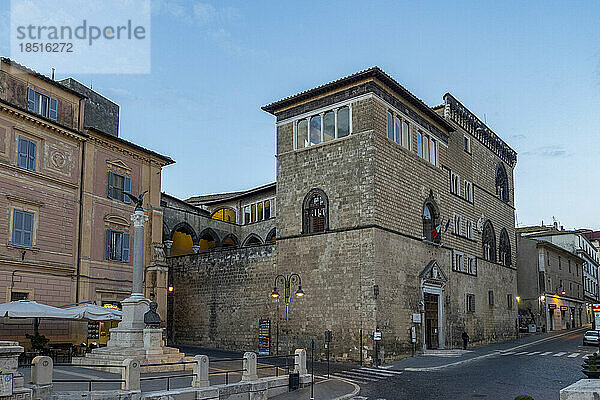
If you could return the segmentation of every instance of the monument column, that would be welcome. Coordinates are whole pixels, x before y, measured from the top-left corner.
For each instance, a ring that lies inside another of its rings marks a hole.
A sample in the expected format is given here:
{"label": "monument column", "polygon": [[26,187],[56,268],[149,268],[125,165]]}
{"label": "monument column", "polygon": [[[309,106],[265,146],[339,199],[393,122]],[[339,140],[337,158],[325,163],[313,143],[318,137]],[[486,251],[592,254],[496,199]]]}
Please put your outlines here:
{"label": "monument column", "polygon": [[144,273],[143,258],[144,236],[144,227],[145,223],[148,219],[143,210],[140,206],[136,206],[135,213],[131,215],[131,219],[134,225],[134,241],[133,264],[132,298],[137,295],[143,298],[144,297],[143,288]]}

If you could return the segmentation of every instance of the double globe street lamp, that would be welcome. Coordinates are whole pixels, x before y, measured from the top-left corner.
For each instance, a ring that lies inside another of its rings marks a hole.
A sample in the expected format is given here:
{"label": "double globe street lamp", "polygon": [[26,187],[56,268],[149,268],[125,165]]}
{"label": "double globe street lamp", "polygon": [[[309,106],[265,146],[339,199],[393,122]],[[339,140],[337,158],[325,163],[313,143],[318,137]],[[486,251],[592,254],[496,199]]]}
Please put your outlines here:
{"label": "double globe street lamp", "polygon": [[[305,293],[302,289],[301,278],[297,273],[293,273],[289,275],[278,274],[275,278],[273,290],[271,293],[271,297],[279,300],[280,294],[277,288],[278,282],[284,287],[284,297],[286,317],[286,349],[287,353],[286,356],[289,355],[289,330],[288,326],[289,320],[289,311],[291,300],[291,286],[298,284],[298,289],[294,292],[295,296],[299,298],[303,297]],[[287,357],[286,362],[287,364]]]}

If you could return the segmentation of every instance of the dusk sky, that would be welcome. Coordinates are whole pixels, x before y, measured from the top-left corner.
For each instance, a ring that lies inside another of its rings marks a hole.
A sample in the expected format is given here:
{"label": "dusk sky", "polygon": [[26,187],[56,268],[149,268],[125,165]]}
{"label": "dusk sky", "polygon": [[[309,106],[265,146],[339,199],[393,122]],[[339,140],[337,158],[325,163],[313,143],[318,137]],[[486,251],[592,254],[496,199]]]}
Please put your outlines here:
{"label": "dusk sky", "polygon": [[[179,197],[245,189],[275,180],[275,118],[259,109],[265,104],[376,65],[430,106],[441,104],[444,92],[451,92],[519,153],[515,176],[518,225],[551,223],[553,215],[565,228],[586,227],[600,230],[600,213],[596,210],[600,197],[598,152],[600,148],[600,2],[506,1],[420,1],[238,2],[152,1],[151,42],[151,74],[77,75],[56,71],[57,80],[71,76],[120,104],[120,137],[172,157],[177,163],[163,170],[163,191]],[[0,37],[8,38],[9,2],[0,4]],[[0,54],[9,56],[9,42],[0,40]]]}

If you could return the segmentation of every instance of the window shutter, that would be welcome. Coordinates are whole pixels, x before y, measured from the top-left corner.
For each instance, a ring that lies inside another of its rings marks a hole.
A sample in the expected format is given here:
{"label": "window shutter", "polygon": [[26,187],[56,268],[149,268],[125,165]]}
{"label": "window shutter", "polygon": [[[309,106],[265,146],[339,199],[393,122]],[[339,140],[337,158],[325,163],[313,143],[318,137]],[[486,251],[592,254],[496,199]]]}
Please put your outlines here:
{"label": "window shutter", "polygon": [[109,172],[108,181],[108,198],[113,198],[113,190],[114,174],[113,172]]}
{"label": "window shutter", "polygon": [[16,210],[14,210],[13,215],[13,244],[21,244],[22,240],[23,215],[20,211]]}
{"label": "window shutter", "polygon": [[32,141],[29,141],[28,152],[28,163],[27,168],[32,171],[35,171],[36,151],[36,143]]}
{"label": "window shutter", "polygon": [[27,104],[27,109],[30,111],[38,112],[35,109],[35,92],[33,89],[29,88],[28,87]]}
{"label": "window shutter", "polygon": [[112,230],[108,229],[106,231],[106,259],[109,260],[111,259],[110,255],[111,245],[111,231]]}
{"label": "window shutter", "polygon": [[28,147],[27,143],[23,138],[19,138],[18,143],[18,150],[17,165],[20,167],[27,168],[27,147]]}
{"label": "window shutter", "polygon": [[125,192],[130,193],[131,193],[131,178],[127,177],[125,177],[124,180],[123,195],[123,199],[122,201],[128,204],[131,203],[131,198],[130,200],[129,196],[125,195]]}
{"label": "window shutter", "polygon": [[23,245],[31,246],[32,244],[33,228],[33,214],[31,213],[23,213]]}
{"label": "window shutter", "polygon": [[49,112],[49,118],[52,119],[56,121],[57,119],[57,99],[51,98],[50,97]]}
{"label": "window shutter", "polygon": [[123,233],[122,246],[122,256],[121,261],[124,262],[129,262],[130,256],[130,234]]}

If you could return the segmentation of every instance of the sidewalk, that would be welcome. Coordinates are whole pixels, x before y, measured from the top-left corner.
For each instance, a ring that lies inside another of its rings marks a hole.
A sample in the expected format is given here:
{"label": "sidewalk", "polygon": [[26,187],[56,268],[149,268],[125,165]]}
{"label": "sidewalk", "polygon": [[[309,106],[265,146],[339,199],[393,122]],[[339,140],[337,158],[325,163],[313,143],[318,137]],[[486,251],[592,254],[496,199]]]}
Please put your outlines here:
{"label": "sidewalk", "polygon": [[478,346],[467,350],[455,350],[456,356],[440,355],[420,355],[403,359],[383,367],[393,370],[420,371],[432,371],[492,356],[502,351],[514,350],[518,348],[523,348],[550,340],[554,338],[575,333],[583,332],[590,329],[587,325],[576,329],[556,331],[533,335],[529,335],[524,337],[503,342]]}
{"label": "sidewalk", "polygon": [[[314,398],[321,400],[339,400],[348,399],[358,394],[360,387],[350,383],[335,379],[325,379],[318,382],[315,376],[314,393]],[[310,386],[295,391],[282,394],[271,398],[275,400],[306,400],[310,399],[311,390]]]}

